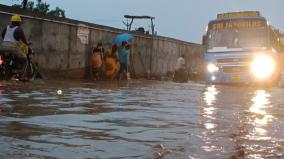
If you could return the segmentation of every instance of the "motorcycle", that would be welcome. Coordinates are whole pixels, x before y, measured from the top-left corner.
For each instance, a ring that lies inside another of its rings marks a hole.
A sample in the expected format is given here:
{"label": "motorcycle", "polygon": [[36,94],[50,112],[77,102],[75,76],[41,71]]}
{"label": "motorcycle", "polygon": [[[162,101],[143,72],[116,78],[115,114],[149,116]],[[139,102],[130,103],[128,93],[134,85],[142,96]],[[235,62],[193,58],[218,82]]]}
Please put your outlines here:
{"label": "motorcycle", "polygon": [[180,83],[184,83],[188,82],[189,78],[189,74],[187,70],[184,68],[182,69],[176,70],[174,73],[173,77],[173,81],[176,82]]}
{"label": "motorcycle", "polygon": [[27,55],[27,62],[25,66],[24,67],[24,72],[22,73],[19,71],[21,68],[22,67],[17,60],[16,54],[11,51],[0,51],[0,80],[10,80],[13,78],[19,79],[21,81],[27,81],[35,79],[38,75],[38,72],[36,67],[33,62],[34,52],[32,48],[30,47],[30,43],[29,45]]}

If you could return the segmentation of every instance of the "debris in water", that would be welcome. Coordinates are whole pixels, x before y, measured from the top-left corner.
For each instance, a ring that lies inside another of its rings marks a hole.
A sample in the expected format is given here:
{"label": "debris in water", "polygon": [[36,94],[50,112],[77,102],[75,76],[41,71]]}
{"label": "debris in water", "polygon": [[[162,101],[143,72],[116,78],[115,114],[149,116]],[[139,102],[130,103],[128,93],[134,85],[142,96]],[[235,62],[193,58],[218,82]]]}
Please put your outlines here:
{"label": "debris in water", "polygon": [[62,95],[62,90],[57,90],[57,94],[60,95]]}

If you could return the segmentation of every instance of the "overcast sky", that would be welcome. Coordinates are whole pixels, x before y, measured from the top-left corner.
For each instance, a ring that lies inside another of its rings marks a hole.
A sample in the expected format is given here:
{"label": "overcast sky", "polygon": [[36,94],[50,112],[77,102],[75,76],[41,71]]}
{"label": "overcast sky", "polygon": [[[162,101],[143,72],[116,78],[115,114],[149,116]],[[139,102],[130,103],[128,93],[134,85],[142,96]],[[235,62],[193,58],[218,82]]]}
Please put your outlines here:
{"label": "overcast sky", "polygon": [[[198,43],[200,43],[205,29],[208,22],[216,17],[217,14],[221,12],[252,10],[257,10],[270,21],[271,24],[284,31],[284,0],[79,0],[42,0],[51,4],[51,8],[58,6],[66,10],[66,16],[69,18],[120,28],[125,28],[122,22],[124,20],[122,16],[126,14],[133,15],[148,15],[156,17],[155,21],[156,29],[159,35],[172,37],[178,39]],[[150,25],[148,21],[138,21],[134,24],[134,28],[142,26],[148,30]],[[10,4],[16,0],[0,0],[1,4]]]}

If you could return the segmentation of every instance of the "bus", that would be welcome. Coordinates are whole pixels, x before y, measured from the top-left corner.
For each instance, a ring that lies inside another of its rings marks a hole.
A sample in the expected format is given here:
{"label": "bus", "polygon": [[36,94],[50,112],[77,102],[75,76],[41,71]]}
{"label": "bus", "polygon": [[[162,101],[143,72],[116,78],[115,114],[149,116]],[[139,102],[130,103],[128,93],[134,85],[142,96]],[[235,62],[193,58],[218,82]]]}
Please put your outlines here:
{"label": "bus", "polygon": [[261,83],[265,82],[274,83],[278,81],[280,77],[280,72],[281,72],[279,60],[279,55],[281,47],[280,43],[280,39],[274,28],[269,23],[258,11],[246,11],[244,12],[234,12],[218,14],[216,19],[209,22],[206,33],[203,37],[203,44],[205,48],[205,81],[209,83],[222,83],[226,84],[243,83]]}

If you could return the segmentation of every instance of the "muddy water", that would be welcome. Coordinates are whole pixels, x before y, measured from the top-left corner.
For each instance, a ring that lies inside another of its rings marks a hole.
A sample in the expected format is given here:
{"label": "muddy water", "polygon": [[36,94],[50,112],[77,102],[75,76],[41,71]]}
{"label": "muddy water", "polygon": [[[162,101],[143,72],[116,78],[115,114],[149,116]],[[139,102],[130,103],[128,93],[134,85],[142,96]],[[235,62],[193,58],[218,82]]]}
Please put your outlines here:
{"label": "muddy water", "polygon": [[277,88],[264,89],[228,86],[213,86],[194,83],[180,84],[170,82],[136,81],[116,83],[102,82],[97,83],[72,81],[36,81],[31,83],[11,82],[0,83],[0,107],[2,111],[0,118],[0,158],[110,158],[202,158],[206,159],[221,158],[284,158],[284,90]]}

